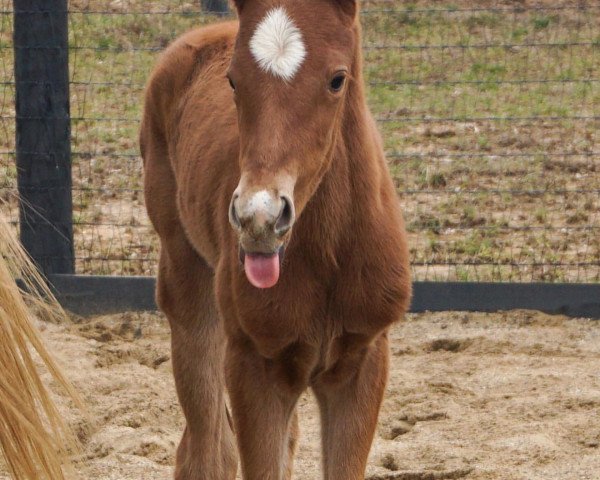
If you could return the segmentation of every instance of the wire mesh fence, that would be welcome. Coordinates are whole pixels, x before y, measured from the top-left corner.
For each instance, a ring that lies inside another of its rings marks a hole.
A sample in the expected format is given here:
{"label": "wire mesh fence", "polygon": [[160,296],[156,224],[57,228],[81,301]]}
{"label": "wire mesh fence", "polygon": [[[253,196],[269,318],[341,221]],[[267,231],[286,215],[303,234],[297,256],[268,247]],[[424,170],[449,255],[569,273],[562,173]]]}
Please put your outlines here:
{"label": "wire mesh fence", "polygon": [[[600,11],[600,4],[565,2],[519,3],[391,1],[362,1],[365,65],[370,103],[383,134],[390,167],[403,205],[410,238],[412,264],[416,280],[547,281],[600,282]],[[69,36],[74,224],[77,273],[106,274],[155,274],[158,246],[143,206],[141,162],[137,142],[144,84],[159,52],[177,35],[193,27],[217,21],[223,16],[203,13],[200,1],[162,0],[71,0],[69,7]],[[3,208],[16,223],[15,116],[11,1],[0,0],[0,196],[9,202]]]}

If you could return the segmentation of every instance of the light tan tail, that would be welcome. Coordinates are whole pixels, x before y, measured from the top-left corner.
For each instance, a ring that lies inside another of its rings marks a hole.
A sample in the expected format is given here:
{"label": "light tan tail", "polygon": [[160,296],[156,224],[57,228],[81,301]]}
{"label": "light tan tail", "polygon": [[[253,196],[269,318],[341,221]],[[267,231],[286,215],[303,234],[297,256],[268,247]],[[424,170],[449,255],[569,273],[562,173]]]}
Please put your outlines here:
{"label": "light tan tail", "polygon": [[[40,377],[31,350],[36,352],[54,379],[80,409],[83,404],[79,396],[64,376],[44,346],[36,329],[32,324],[32,309],[57,320],[64,315],[42,278],[21,247],[12,229],[0,215],[0,444],[10,473],[15,479],[32,480],[62,480],[69,477],[68,451],[77,451],[77,442],[58,411]],[[22,292],[14,282],[16,278],[22,279],[27,293]]]}

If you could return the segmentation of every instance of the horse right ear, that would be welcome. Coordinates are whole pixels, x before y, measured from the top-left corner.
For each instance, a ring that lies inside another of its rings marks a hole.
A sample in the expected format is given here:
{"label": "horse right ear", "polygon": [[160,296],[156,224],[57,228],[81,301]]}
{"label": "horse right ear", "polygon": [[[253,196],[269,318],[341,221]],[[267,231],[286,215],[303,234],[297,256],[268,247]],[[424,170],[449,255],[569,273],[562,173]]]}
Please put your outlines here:
{"label": "horse right ear", "polygon": [[234,4],[238,12],[241,12],[242,9],[245,3],[246,3],[245,0],[233,0],[233,4]]}

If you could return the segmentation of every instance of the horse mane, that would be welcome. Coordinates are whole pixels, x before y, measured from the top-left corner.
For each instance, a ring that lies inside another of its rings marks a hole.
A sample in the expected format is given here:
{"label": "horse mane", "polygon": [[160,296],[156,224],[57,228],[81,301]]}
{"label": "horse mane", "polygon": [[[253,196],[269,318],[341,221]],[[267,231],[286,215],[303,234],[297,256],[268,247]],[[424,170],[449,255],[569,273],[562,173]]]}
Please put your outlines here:
{"label": "horse mane", "polygon": [[[13,478],[21,480],[62,480],[73,477],[73,470],[69,461],[69,454],[78,451],[77,441],[58,410],[40,376],[33,354],[35,352],[51,376],[78,408],[83,409],[83,402],[45,347],[36,328],[32,323],[34,311],[44,318],[58,320],[65,315],[44,280],[21,247],[11,226],[0,215],[0,310],[0,444],[8,470]],[[22,281],[23,291],[17,286],[16,279]]]}

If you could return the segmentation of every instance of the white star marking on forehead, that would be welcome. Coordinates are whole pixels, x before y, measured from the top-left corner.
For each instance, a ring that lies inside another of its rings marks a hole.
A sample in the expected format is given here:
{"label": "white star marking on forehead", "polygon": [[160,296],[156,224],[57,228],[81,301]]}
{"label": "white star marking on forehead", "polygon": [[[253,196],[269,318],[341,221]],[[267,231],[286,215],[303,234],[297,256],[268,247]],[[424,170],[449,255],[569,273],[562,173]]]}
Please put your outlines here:
{"label": "white star marking on forehead", "polygon": [[298,71],[306,56],[306,50],[301,32],[296,26],[283,7],[278,7],[269,11],[265,17],[259,24],[255,31],[249,44],[251,52],[261,69],[285,80],[290,81]]}

